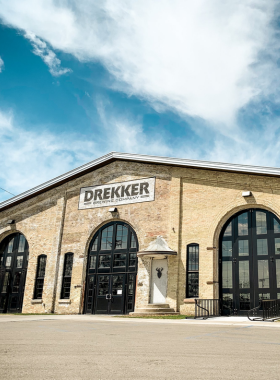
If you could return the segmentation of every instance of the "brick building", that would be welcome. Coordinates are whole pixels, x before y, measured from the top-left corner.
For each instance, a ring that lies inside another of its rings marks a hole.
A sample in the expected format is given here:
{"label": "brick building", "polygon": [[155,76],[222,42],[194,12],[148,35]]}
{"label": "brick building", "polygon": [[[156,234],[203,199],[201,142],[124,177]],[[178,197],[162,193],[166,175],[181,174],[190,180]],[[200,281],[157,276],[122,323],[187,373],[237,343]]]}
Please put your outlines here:
{"label": "brick building", "polygon": [[233,312],[241,314],[258,304],[260,299],[280,298],[280,169],[268,168],[119,153],[110,153],[0,204],[0,312],[45,313],[105,313],[118,314],[152,312],[179,312],[184,315],[193,313],[195,299],[223,299],[223,313]]}

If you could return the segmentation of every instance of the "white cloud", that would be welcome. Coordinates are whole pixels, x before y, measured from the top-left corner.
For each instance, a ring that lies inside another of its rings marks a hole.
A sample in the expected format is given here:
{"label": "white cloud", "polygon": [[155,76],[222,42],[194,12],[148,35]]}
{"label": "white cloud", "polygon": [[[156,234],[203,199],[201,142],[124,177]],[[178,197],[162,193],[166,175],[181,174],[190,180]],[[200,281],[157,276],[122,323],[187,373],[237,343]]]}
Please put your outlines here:
{"label": "white cloud", "polygon": [[[14,194],[18,194],[24,191],[59,175],[75,167],[92,159],[100,154],[97,146],[92,142],[85,139],[79,139],[76,135],[64,134],[56,135],[46,131],[38,132],[24,130],[13,118],[12,113],[4,113],[0,111],[0,145],[1,157],[0,186]],[[6,193],[0,191],[0,201],[11,197]]]}
{"label": "white cloud", "polygon": [[62,68],[60,67],[61,61],[57,58],[55,53],[48,47],[46,43],[39,38],[33,33],[29,31],[25,33],[25,38],[29,39],[31,41],[33,48],[34,48],[33,53],[41,57],[44,62],[49,68],[50,73],[54,76],[60,76],[67,73],[71,72],[72,70],[68,68]]}
{"label": "white cloud", "polygon": [[[169,137],[160,131],[152,132],[144,132],[141,120],[136,120],[128,115],[116,114],[112,109],[111,104],[99,99],[97,107],[102,124],[102,132],[96,133],[96,131],[85,137],[69,133],[53,133],[42,130],[38,125],[38,131],[29,131],[13,118],[12,112],[0,112],[0,149],[1,155],[0,186],[14,194],[18,194],[96,158],[111,151],[129,152],[133,153],[186,158],[258,165],[277,166],[280,161],[280,142],[279,121],[267,125],[266,129],[262,131],[243,131],[243,136],[224,137],[214,132],[206,137],[204,141],[192,139],[188,137],[170,141]],[[6,192],[0,191],[0,202],[11,197]]]}
{"label": "white cloud", "polygon": [[279,71],[276,66],[279,42],[274,35],[273,19],[277,4],[274,0],[198,0],[194,1],[178,0],[133,1],[125,0],[114,1],[82,0],[78,1],[62,0],[58,2],[54,0],[0,0],[0,14],[6,23],[26,31],[30,30],[37,36],[51,44],[55,48],[73,54],[80,60],[100,60],[119,82],[118,87],[130,94],[134,94],[150,101],[156,107],[160,105],[185,115],[200,117],[214,124],[225,134],[225,127],[220,125],[233,123],[239,110],[258,95],[279,92]]}
{"label": "white cloud", "polygon": [[[15,121],[12,112],[0,112],[0,149],[1,155],[0,186],[14,194],[18,194],[96,158],[111,151],[131,151],[137,153],[169,154],[173,152],[163,140],[159,138],[155,141],[151,136],[147,136],[143,131],[141,124],[123,116],[109,117],[105,116],[103,104],[99,102],[99,111],[103,124],[103,133],[97,142],[95,133],[86,137],[82,137],[73,133],[53,133],[45,131],[28,131]],[[0,203],[11,196],[0,190]]]}
{"label": "white cloud", "polygon": [[0,56],[0,74],[2,71],[4,66],[4,62],[2,58]]}

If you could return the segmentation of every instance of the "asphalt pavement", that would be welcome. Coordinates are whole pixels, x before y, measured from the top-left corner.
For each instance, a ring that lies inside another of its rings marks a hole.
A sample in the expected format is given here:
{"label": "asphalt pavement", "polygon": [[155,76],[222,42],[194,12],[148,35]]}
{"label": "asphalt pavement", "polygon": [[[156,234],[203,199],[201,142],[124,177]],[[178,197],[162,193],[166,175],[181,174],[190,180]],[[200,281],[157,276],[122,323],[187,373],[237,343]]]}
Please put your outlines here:
{"label": "asphalt pavement", "polygon": [[121,379],[245,379],[263,379],[280,380],[280,322],[269,323],[251,322],[245,319],[228,319],[224,318],[205,321],[181,320],[153,320],[90,316],[81,315],[77,316],[18,316],[0,315],[0,379],[53,379],[57,380],[88,379],[100,380]]}

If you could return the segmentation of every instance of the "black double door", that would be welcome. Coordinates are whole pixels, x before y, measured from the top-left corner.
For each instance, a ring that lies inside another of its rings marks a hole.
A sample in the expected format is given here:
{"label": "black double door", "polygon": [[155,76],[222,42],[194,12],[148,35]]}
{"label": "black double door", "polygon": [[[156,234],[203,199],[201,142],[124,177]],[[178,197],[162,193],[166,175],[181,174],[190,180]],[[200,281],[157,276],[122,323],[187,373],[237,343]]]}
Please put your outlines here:
{"label": "black double door", "polygon": [[91,275],[88,277],[88,281],[86,303],[86,312],[96,314],[126,314],[134,310],[134,292],[135,288],[136,274],[128,273],[121,273],[115,274],[104,274]]}
{"label": "black double door", "polygon": [[0,313],[16,313],[21,312],[24,293],[26,276],[28,261],[28,245],[25,237],[21,234],[14,234],[7,237],[2,243],[0,249]]}
{"label": "black double door", "polygon": [[223,314],[246,315],[249,310],[259,305],[260,301],[266,299],[280,299],[280,223],[278,218],[270,212],[259,209],[252,209],[247,211],[239,213],[228,222],[223,231],[220,243],[220,273],[221,295],[223,307]]}
{"label": "black double door", "polygon": [[135,233],[130,226],[122,222],[111,222],[100,229],[94,237],[90,245],[89,252],[87,270],[87,277],[85,293],[85,304],[84,309],[85,313],[100,314],[126,314],[134,310],[135,290],[136,285],[137,263],[137,255],[138,243]]}

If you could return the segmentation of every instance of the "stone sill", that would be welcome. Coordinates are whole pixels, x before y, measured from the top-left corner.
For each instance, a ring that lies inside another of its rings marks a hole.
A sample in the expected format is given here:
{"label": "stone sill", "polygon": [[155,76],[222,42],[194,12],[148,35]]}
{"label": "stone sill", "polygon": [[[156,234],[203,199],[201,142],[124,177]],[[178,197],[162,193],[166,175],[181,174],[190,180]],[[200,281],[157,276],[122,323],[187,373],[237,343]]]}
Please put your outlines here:
{"label": "stone sill", "polygon": [[32,299],[31,302],[31,304],[42,304],[43,302],[43,300],[41,299]]}
{"label": "stone sill", "polygon": [[184,303],[187,304],[195,304],[195,299],[199,299],[197,298],[186,298],[185,300],[184,298]]}
{"label": "stone sill", "polygon": [[65,305],[71,304],[71,300],[69,299],[61,299],[57,302],[60,304]]}

